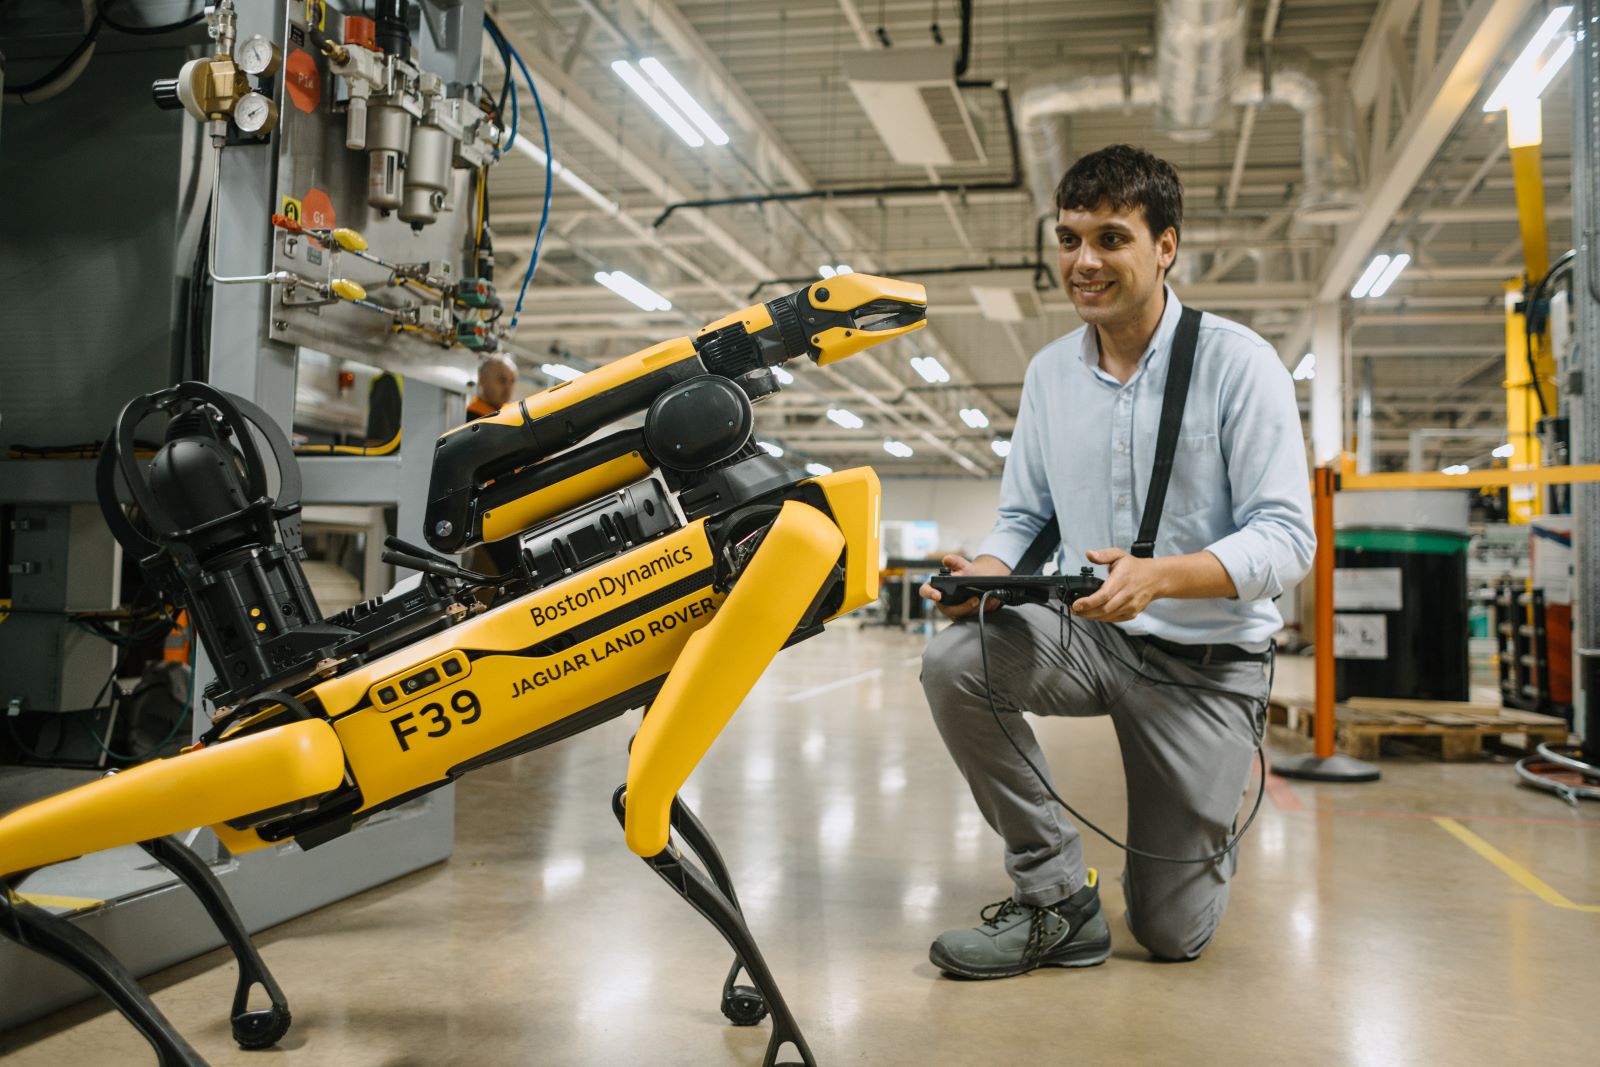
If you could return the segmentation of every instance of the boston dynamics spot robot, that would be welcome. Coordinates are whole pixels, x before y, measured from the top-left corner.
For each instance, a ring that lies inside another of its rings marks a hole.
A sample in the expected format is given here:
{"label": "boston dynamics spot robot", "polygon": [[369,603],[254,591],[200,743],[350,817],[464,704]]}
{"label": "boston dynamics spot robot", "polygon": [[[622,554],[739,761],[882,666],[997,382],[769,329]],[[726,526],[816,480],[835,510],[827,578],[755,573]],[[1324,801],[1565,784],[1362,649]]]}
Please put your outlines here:
{"label": "boston dynamics spot robot", "polygon": [[[779,390],[773,367],[802,357],[824,366],[926,324],[922,286],[855,273],[826,280],[621,359],[440,436],[435,448],[424,536],[435,551],[457,553],[483,542],[520,538],[520,565],[503,576],[478,575],[429,550],[390,538],[386,560],[423,572],[414,585],[323,619],[300,566],[299,475],[283,434],[257,406],[194,381],[132,400],[100,457],[97,491],[108,524],[170,604],[188,610],[217,676],[204,692],[215,708],[212,727],[190,748],[23,807],[0,818],[0,933],[74,970],[95,985],[155,1047],[163,1067],[204,1063],[109,952],[70,923],[21,900],[14,891],[33,870],[95,851],[136,842],[196,893],[232,948],[240,970],[232,1011],[233,1037],[246,1049],[273,1045],[291,1025],[288,1005],[210,869],[172,834],[207,824],[236,855],[288,840],[313,848],[348,832],[364,819],[490,764],[563,739],[641,706],[646,709],[612,805],[629,846],[716,928],[737,953],[723,989],[723,1012],[742,1026],[773,1016],[766,1065],[791,1043],[808,1067],[816,1062],[743,920],[732,882],[708,832],[676,794],[777,651],[877,597],[879,480],[869,467],[806,479],[757,446],[751,404]],[[164,442],[150,461],[135,456],[135,430],[164,418]],[[280,491],[271,496],[258,435],[275,457]],[[143,522],[136,527],[117,500],[123,481]],[[272,1006],[249,1011],[246,1000],[259,984]],[[643,412],[643,427],[595,433]],[[734,984],[742,968],[754,986]]]}

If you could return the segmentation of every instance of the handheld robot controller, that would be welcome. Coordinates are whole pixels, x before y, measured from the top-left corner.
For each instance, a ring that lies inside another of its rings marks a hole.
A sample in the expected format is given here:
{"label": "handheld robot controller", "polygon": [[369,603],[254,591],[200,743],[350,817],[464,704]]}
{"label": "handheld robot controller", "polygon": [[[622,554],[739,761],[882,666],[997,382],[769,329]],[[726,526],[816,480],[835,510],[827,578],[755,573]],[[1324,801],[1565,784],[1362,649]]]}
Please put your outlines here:
{"label": "handheld robot controller", "polygon": [[1029,603],[1045,604],[1054,598],[1069,607],[1077,600],[1095,593],[1103,584],[1090,567],[1085,567],[1076,575],[952,575],[947,568],[941,568],[940,573],[930,578],[930,585],[942,595],[940,603],[946,606],[960,605],[981,594],[1008,606]]}

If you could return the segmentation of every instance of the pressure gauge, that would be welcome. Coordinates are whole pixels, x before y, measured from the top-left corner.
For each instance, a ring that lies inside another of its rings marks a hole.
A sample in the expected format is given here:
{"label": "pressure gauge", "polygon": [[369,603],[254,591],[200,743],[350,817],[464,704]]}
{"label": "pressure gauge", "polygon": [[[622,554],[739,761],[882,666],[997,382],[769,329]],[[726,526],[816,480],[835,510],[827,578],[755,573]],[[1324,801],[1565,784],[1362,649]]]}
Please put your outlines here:
{"label": "pressure gauge", "polygon": [[280,66],[281,53],[276,43],[261,35],[254,35],[239,43],[236,48],[234,57],[242,70],[251,75],[261,77],[274,75]]}
{"label": "pressure gauge", "polygon": [[235,105],[232,115],[235,125],[244,133],[264,137],[274,126],[278,117],[277,105],[269,98],[257,92],[249,92],[242,96]]}

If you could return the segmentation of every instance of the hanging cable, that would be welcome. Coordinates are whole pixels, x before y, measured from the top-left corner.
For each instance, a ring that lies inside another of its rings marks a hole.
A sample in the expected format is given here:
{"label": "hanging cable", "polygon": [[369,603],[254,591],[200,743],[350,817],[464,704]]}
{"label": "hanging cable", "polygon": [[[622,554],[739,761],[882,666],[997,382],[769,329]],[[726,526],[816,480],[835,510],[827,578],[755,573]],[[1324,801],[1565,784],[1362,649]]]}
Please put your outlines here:
{"label": "hanging cable", "polygon": [[545,186],[541,219],[536,233],[534,245],[506,333],[507,338],[514,336],[528,289],[537,267],[549,220],[553,193],[553,161],[547,117],[536,85],[519,53],[505,38],[492,18],[486,14],[484,18],[486,28],[504,53],[508,55],[520,71],[533,98],[539,119],[544,143],[545,167]]}

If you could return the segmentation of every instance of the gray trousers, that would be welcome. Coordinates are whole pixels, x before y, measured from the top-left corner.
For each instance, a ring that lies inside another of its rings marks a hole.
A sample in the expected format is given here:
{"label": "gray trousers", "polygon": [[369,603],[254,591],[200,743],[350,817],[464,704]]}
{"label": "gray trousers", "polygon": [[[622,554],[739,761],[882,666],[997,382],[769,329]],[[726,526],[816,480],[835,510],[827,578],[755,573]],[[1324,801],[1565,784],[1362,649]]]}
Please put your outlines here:
{"label": "gray trousers", "polygon": [[[1128,845],[1174,858],[1204,856],[1227,844],[1254,759],[1269,684],[1262,663],[1200,665],[1172,656],[1112,625],[1073,619],[1064,649],[1059,616],[1043,606],[1027,605],[993,612],[986,621],[990,681],[1005,727],[1040,772],[1051,773],[1020,708],[1040,715],[1110,716],[1119,740],[1127,783]],[[1079,831],[1058,809],[1035,774],[1001,733],[988,703],[976,618],[951,625],[933,639],[923,657],[921,680],[938,729],[988,823],[1004,840],[1006,865],[1018,903],[1051,904],[1085,885],[1087,874]],[[1169,960],[1196,958],[1213,936],[1226,905],[1229,880],[1237,867],[1237,849],[1218,862],[1180,865],[1127,855],[1123,879],[1128,924],[1135,938],[1155,956]],[[1071,788],[1060,795],[1095,818],[1094,797]],[[1234,695],[1181,688],[1179,684],[1233,691]]]}

